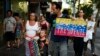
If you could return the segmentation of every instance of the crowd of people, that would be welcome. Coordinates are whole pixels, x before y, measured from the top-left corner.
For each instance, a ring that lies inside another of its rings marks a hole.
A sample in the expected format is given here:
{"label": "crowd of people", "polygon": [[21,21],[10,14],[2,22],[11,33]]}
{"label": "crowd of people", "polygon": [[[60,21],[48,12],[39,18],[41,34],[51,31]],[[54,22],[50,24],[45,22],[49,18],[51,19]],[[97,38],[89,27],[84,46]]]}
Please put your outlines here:
{"label": "crowd of people", "polygon": [[[82,56],[84,54],[86,56],[87,46],[87,45],[90,40],[91,46],[91,52],[93,56],[97,56],[95,54],[94,42],[94,38],[93,37],[95,33],[95,25],[96,23],[93,18],[91,14],[88,18],[88,19],[85,20],[84,18],[84,14],[85,14],[83,10],[79,10],[78,13],[78,17],[70,17],[70,15],[69,15],[67,11],[67,13],[61,12],[62,7],[60,6],[62,5],[56,2],[52,2],[51,5],[51,12],[46,16],[48,17],[44,16],[42,13],[38,18],[35,12],[30,12],[28,16],[28,19],[23,23],[22,19],[20,17],[19,13],[14,13],[10,10],[7,11],[7,16],[4,20],[4,39],[5,39],[7,44],[7,48],[15,47],[19,48],[20,47],[20,43],[22,39],[22,37],[24,37],[25,41],[25,55],[28,56],[68,56],[68,41],[70,38],[73,42],[73,47],[75,52],[75,56]],[[54,31],[56,23],[56,18],[69,18],[73,20],[82,20],[87,22],[87,28],[86,37],[76,37],[64,36],[60,36],[54,35]],[[47,17],[49,20],[46,20]],[[21,35],[23,35],[23,34],[24,32],[24,36]]]}

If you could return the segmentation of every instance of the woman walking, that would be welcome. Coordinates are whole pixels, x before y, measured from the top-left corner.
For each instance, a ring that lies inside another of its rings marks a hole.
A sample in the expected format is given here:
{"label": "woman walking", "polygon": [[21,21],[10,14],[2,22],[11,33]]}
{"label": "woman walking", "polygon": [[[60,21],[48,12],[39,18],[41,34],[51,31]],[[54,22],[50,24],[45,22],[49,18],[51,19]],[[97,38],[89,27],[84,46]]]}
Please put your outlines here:
{"label": "woman walking", "polygon": [[39,26],[38,22],[36,21],[37,19],[36,14],[32,12],[31,12],[29,16],[29,21],[28,19],[25,25],[25,42],[26,52],[26,56],[40,56],[38,47],[37,40],[38,39],[37,34],[39,30],[40,27]]}
{"label": "woman walking", "polygon": [[23,27],[23,24],[21,19],[19,15],[19,13],[14,13],[14,17],[16,20],[16,26],[15,31],[16,37],[15,42],[17,46],[18,49],[20,46],[21,39],[21,35]]}
{"label": "woman walking", "polygon": [[91,47],[91,52],[93,56],[97,56],[95,53],[94,38],[93,39],[94,34],[93,34],[95,30],[96,22],[92,19],[95,19],[91,16],[93,15],[90,15],[87,21],[87,30],[86,37],[84,39],[84,55],[87,56],[87,45],[90,41]]}
{"label": "woman walking", "polygon": [[[74,46],[75,56],[82,56],[84,44],[84,40],[83,42],[84,36],[83,38],[81,37],[75,37],[74,40]],[[84,17],[84,13],[83,10],[81,10],[78,12],[78,16],[80,17],[76,18],[76,20],[80,20],[85,21],[83,17]]]}

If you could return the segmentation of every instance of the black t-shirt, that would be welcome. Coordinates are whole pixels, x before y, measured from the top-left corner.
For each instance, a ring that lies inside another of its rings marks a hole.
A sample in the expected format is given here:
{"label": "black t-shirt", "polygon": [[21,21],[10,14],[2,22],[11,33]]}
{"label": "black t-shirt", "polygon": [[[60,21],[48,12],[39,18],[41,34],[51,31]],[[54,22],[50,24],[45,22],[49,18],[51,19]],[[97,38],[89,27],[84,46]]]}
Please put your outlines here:
{"label": "black t-shirt", "polygon": [[50,29],[53,25],[53,19],[54,21],[57,16],[56,14],[50,14],[50,12],[47,12],[46,17],[46,18],[50,25]]}
{"label": "black t-shirt", "polygon": [[46,39],[42,40],[39,39],[38,42],[39,47],[41,50],[41,45],[43,42],[44,46],[48,44],[46,44]]}
{"label": "black t-shirt", "polygon": [[[60,42],[67,41],[67,37],[65,36],[60,36],[54,35],[55,23],[57,17],[55,17],[52,21],[51,34],[51,40],[56,42]],[[58,18],[67,18],[63,13],[61,17]],[[52,15],[52,17],[53,17],[53,16]]]}

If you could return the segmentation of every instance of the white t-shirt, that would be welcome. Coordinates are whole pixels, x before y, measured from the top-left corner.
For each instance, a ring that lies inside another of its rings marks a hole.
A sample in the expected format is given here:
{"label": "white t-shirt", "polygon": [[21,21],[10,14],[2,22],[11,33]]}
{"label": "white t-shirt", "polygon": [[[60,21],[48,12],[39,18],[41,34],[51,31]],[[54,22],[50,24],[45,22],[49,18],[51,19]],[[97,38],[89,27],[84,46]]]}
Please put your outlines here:
{"label": "white t-shirt", "polygon": [[5,31],[5,32],[10,31],[14,31],[14,26],[16,25],[16,21],[14,17],[8,17],[4,19]]}
{"label": "white t-shirt", "polygon": [[[30,41],[32,36],[33,37],[36,36],[37,30],[38,32],[40,28],[37,21],[35,24],[36,25],[30,26],[29,21],[27,21],[26,26],[26,35],[30,37],[25,37],[27,38],[25,39]],[[35,38],[38,39],[38,37]]]}
{"label": "white t-shirt", "polygon": [[[95,22],[91,21],[87,21],[87,27],[86,37],[84,38],[84,42],[86,42],[91,39],[93,38],[93,34],[94,30]],[[87,28],[91,27],[90,29]]]}
{"label": "white t-shirt", "polygon": [[87,31],[91,31],[93,34],[94,30],[95,22],[91,21],[88,21],[88,23],[87,27],[91,27],[89,26],[93,27]]}

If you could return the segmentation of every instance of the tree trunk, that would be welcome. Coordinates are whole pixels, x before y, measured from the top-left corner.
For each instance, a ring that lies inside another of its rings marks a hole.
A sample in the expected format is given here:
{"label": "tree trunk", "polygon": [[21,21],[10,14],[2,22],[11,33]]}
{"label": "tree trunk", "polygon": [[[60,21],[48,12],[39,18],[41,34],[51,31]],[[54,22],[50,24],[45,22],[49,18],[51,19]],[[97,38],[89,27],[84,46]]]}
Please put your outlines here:
{"label": "tree trunk", "polygon": [[78,12],[80,9],[80,0],[78,0]]}
{"label": "tree trunk", "polygon": [[99,17],[100,9],[98,9],[98,11],[96,15],[96,17],[97,27],[99,27],[99,20],[100,22]]}
{"label": "tree trunk", "polygon": [[99,16],[100,10],[100,9],[98,9],[98,11],[96,15],[96,19],[97,21]]}

